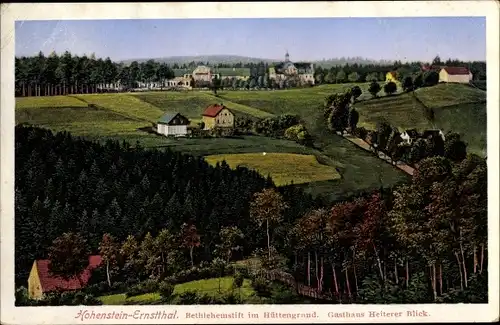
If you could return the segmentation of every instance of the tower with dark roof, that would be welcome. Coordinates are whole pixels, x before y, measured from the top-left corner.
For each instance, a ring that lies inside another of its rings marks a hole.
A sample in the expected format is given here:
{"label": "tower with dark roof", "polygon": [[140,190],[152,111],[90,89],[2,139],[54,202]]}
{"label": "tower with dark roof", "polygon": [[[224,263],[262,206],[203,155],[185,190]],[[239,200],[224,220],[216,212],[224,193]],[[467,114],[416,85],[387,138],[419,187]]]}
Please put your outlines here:
{"label": "tower with dark roof", "polygon": [[285,62],[289,62],[290,60],[289,59],[289,55],[288,51],[286,51],[285,58]]}

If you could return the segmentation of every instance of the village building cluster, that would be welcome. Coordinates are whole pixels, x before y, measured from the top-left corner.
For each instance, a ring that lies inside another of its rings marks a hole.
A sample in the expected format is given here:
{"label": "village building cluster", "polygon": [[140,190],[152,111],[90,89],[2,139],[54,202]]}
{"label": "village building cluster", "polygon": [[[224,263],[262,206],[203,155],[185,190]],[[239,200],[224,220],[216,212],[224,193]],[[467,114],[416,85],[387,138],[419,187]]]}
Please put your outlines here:
{"label": "village building cluster", "polygon": [[[216,128],[234,128],[235,120],[234,114],[226,107],[221,103],[211,105],[206,108],[201,115],[203,130],[207,131]],[[173,136],[175,137],[186,136],[190,133],[188,128],[192,122],[188,118],[177,112],[173,112],[171,113],[167,113],[158,120],[156,130],[157,133],[167,136]]]}

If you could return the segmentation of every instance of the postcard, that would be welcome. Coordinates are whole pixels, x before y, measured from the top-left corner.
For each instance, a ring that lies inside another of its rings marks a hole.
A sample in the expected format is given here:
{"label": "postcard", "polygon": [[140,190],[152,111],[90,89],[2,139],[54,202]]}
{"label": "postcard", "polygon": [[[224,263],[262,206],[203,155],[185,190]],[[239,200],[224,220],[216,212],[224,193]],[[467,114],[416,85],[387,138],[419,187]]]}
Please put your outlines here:
{"label": "postcard", "polygon": [[495,1],[328,2],[3,4],[1,50],[1,324],[163,324],[491,322],[499,319],[498,225],[499,11]]}

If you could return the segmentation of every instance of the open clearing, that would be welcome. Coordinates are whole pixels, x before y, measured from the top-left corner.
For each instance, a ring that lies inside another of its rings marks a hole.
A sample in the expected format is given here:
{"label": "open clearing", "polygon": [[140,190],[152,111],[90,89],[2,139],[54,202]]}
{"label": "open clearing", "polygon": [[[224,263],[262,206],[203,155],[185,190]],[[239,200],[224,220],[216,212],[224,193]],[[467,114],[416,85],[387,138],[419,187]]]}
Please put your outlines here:
{"label": "open clearing", "polygon": [[[219,290],[219,278],[211,278],[213,279],[208,279],[193,281],[175,285],[174,290],[174,295],[179,295],[188,291],[195,291],[200,294],[206,294],[214,296],[220,295]],[[141,304],[160,301],[160,293],[149,293],[127,298],[125,293],[121,294],[116,294],[103,296],[99,297],[103,304],[104,305],[115,305],[134,304],[134,303]],[[243,299],[252,297],[255,293],[251,286],[249,279],[245,279],[239,292],[237,289],[234,291],[240,293]],[[233,277],[222,277],[220,282],[221,292],[226,293],[230,292],[233,282]]]}
{"label": "open clearing", "polygon": [[422,103],[428,107],[437,108],[457,105],[461,104],[485,102],[486,100],[486,92],[470,86],[461,84],[446,83],[442,83],[435,86],[417,89],[415,92],[416,96],[422,101]]}
{"label": "open clearing", "polygon": [[235,168],[239,166],[246,167],[257,171],[264,176],[270,175],[277,186],[305,183],[338,179],[340,176],[334,167],[320,164],[314,155],[302,155],[286,153],[249,153],[237,154],[213,155],[205,157],[206,161],[213,165],[219,162],[226,161],[231,168]]}
{"label": "open clearing", "polygon": [[174,112],[178,112],[192,119],[201,119],[201,116],[205,108],[210,105],[222,102],[225,106],[232,110],[236,117],[248,117],[265,118],[273,115],[255,108],[231,102],[215,96],[208,92],[195,91],[197,92],[158,92],[134,93],[133,96],[143,101],[151,104],[165,111]]}
{"label": "open clearing", "polygon": [[124,116],[142,121],[156,122],[164,113],[162,110],[157,107],[128,94],[92,94],[88,95],[72,95],[75,97],[89,104],[95,105],[101,108],[103,108]]}
{"label": "open clearing", "polygon": [[22,97],[16,98],[16,109],[35,108],[40,108],[79,107],[87,107],[88,104],[76,98],[68,96],[48,96],[46,97]]}

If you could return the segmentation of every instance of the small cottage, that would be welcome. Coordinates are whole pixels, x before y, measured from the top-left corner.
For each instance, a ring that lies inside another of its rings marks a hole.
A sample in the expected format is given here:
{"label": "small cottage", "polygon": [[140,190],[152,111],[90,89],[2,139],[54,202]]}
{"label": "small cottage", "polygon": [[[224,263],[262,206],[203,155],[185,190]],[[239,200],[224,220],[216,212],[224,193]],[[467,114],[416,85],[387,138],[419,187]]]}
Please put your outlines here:
{"label": "small cottage", "polygon": [[93,271],[101,265],[102,259],[100,255],[89,256],[89,263],[87,267],[78,277],[74,277],[67,279],[51,274],[50,269],[50,260],[45,259],[43,260],[35,260],[29,275],[28,282],[28,294],[31,299],[42,299],[44,294],[55,291],[69,291],[82,289],[82,287],[86,286],[91,277]]}
{"label": "small cottage", "polygon": [[205,126],[204,129],[207,130],[211,129],[215,127],[234,127],[234,114],[226,107],[222,104],[214,104],[206,108],[202,115],[203,121]]}
{"label": "small cottage", "polygon": [[386,82],[395,82],[396,84],[397,80],[397,73],[395,72],[388,72],[386,75]]}
{"label": "small cottage", "polygon": [[187,126],[191,123],[188,119],[179,113],[167,113],[158,120],[157,125],[157,133],[162,134],[168,136],[187,136]]}
{"label": "small cottage", "polygon": [[445,67],[440,70],[439,75],[439,82],[456,83],[464,83],[469,84],[473,77],[472,74],[467,68],[463,67]]}

